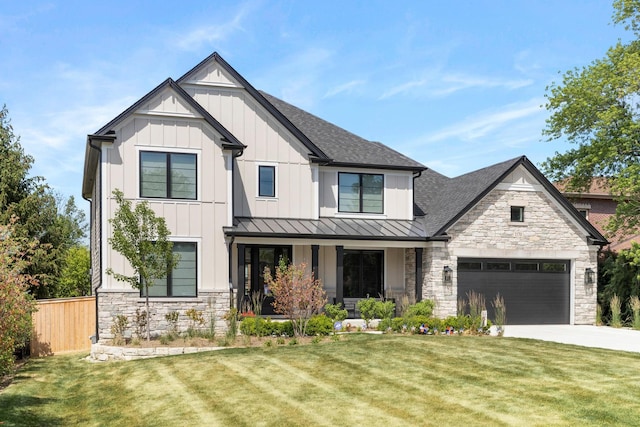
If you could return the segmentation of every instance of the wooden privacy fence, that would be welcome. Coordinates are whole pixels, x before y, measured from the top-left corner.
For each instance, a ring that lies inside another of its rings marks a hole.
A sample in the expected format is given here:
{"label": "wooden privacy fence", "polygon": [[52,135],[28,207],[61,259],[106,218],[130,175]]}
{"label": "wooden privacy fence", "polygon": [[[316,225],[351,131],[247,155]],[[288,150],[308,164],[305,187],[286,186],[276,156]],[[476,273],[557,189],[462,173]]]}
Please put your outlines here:
{"label": "wooden privacy fence", "polygon": [[33,322],[34,330],[31,341],[30,350],[33,357],[74,351],[89,350],[91,345],[90,336],[95,334],[96,322],[96,316],[95,297],[91,297],[81,297],[62,299],[42,300],[38,301],[38,311],[33,314]]}

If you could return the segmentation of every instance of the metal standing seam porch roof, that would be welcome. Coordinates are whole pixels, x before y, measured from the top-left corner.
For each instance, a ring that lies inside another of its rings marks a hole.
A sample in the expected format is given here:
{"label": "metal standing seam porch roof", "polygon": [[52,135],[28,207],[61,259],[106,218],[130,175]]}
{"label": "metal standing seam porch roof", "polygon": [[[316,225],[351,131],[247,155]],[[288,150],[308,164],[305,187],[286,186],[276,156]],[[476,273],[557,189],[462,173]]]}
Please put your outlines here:
{"label": "metal standing seam porch roof", "polygon": [[236,217],[234,221],[234,227],[224,227],[225,234],[229,236],[307,239],[311,238],[320,239],[372,240],[385,241],[425,241],[427,236],[421,221],[417,220],[404,220],[341,218],[333,218],[323,217],[317,220],[304,219],[258,218]]}

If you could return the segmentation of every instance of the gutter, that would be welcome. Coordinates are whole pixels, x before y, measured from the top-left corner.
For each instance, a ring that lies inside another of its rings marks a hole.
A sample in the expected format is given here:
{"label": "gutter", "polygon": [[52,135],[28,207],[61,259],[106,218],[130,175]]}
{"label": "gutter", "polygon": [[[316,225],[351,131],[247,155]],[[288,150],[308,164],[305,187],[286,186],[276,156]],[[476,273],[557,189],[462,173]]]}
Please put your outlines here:
{"label": "gutter", "polygon": [[[99,321],[98,312],[98,290],[102,284],[100,279],[98,285],[95,289],[95,334],[92,338],[92,343],[97,343],[99,340],[99,329],[98,325]],[[83,195],[83,199],[90,203],[90,244],[89,248],[90,252],[90,260],[93,259],[92,254],[92,241],[91,237],[94,231],[93,223],[94,224],[92,212],[93,212],[93,201]],[[101,147],[94,145],[89,136],[87,140],[89,149],[95,149],[98,153],[98,165],[101,161]],[[101,276],[102,268],[102,256],[100,256],[99,263],[99,273]],[[99,223],[102,223],[102,213],[100,210],[99,215],[100,214]],[[102,189],[99,186],[97,193]],[[91,294],[94,290],[91,285]],[[100,199],[101,194],[97,194]],[[99,179],[103,179],[101,175]],[[95,181],[93,186],[96,186]]]}

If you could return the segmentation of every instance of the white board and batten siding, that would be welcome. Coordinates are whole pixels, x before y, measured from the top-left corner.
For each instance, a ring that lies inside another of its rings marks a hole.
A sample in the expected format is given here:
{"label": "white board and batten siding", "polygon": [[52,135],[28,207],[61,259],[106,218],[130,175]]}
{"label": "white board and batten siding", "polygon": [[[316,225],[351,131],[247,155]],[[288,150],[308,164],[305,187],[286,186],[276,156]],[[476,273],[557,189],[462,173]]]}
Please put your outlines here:
{"label": "white board and batten siding", "polygon": [[[295,218],[311,219],[317,216],[317,196],[314,190],[312,171],[308,158],[308,149],[277,121],[243,89],[205,85],[200,87],[192,81],[184,86],[187,92],[243,143],[247,146],[242,155],[236,159],[234,182],[235,188],[235,215],[242,217]],[[276,166],[276,198],[258,197],[257,178],[258,168],[260,164]]]}
{"label": "white board and batten siding", "polygon": [[[121,189],[129,200],[139,200],[140,167],[139,163],[140,151],[152,151],[190,153],[197,154],[197,200],[148,199],[151,207],[157,215],[165,217],[173,241],[189,241],[198,243],[198,288],[203,290],[226,289],[228,285],[228,262],[222,227],[229,224],[228,193],[230,175],[226,158],[229,154],[223,152],[219,135],[196,113],[176,97],[167,89],[153,99],[115,129],[116,139],[114,145],[103,147],[103,194],[105,213],[102,226],[105,230],[105,236],[111,236],[112,230],[108,220],[118,208],[112,197],[112,189]],[[108,242],[103,240],[104,269],[111,267],[115,271],[131,274],[127,261],[115,251],[107,250]],[[103,274],[103,289],[122,289],[129,286]]]}
{"label": "white board and batten siding", "polygon": [[382,219],[409,220],[413,220],[413,174],[410,172],[391,172],[382,170],[346,168],[338,170],[335,168],[321,168],[320,173],[320,188],[319,192],[320,204],[320,216],[325,217],[343,216],[356,217],[363,217],[363,214],[346,214],[338,212],[338,173],[342,172],[376,174],[384,174],[384,213],[379,215],[371,214],[365,216],[378,217]]}

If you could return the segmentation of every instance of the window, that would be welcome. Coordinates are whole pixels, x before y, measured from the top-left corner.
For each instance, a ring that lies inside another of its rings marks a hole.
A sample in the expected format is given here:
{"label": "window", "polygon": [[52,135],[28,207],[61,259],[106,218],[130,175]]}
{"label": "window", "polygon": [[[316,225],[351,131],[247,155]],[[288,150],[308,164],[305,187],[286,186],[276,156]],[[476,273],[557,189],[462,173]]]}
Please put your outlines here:
{"label": "window", "polygon": [[518,206],[512,206],[511,209],[511,221],[514,222],[524,222],[524,207]]}
{"label": "window", "polygon": [[542,271],[547,272],[563,272],[567,271],[567,265],[566,263],[558,262],[545,262],[543,263],[542,264]]}
{"label": "window", "polygon": [[531,263],[527,262],[528,263],[515,263],[515,270],[518,271],[538,271],[538,263],[532,262]]}
{"label": "window", "polygon": [[345,250],[343,261],[343,290],[345,298],[365,298],[368,296],[376,298],[383,293],[383,275],[384,251],[375,251]]}
{"label": "window", "polygon": [[590,218],[589,217],[588,214],[589,210],[585,209],[578,209],[578,212],[586,219]]}
{"label": "window", "polygon": [[140,196],[151,198],[188,199],[196,199],[196,154],[153,152],[140,152]]}
{"label": "window", "polygon": [[383,214],[383,201],[384,179],[383,174],[339,173],[338,182],[339,189],[338,204],[338,212],[365,213],[370,213]]}
{"label": "window", "polygon": [[258,168],[258,195],[261,197],[276,197],[275,187],[276,189],[275,182],[275,166],[266,166],[260,165]]}
{"label": "window", "polygon": [[[149,297],[193,297],[197,296],[197,244],[192,242],[173,242],[173,252],[180,255],[180,260],[174,269],[169,273],[165,279],[158,279],[149,289]],[[141,292],[141,296],[145,296],[144,287]]]}
{"label": "window", "polygon": [[482,270],[482,263],[480,262],[458,262],[458,270],[473,271],[477,271]]}
{"label": "window", "polygon": [[509,262],[487,262],[486,265],[486,269],[489,271],[509,271],[511,267]]}

